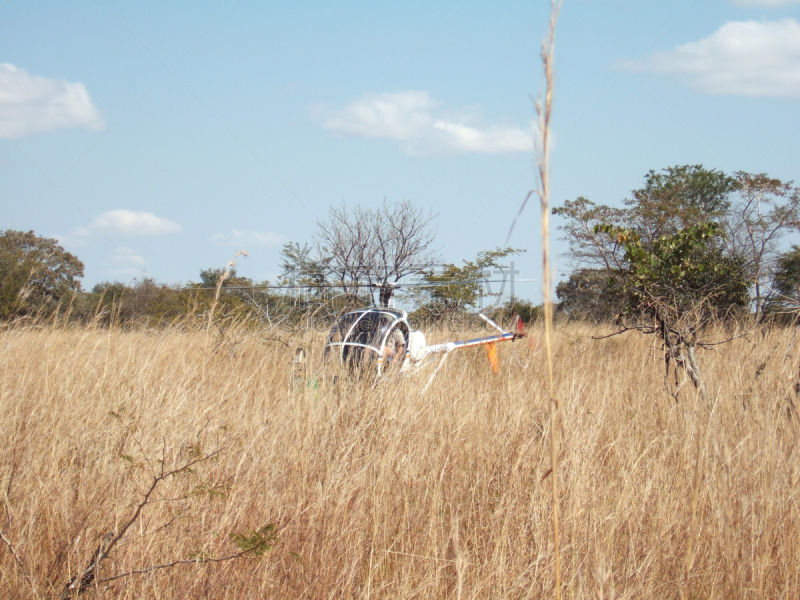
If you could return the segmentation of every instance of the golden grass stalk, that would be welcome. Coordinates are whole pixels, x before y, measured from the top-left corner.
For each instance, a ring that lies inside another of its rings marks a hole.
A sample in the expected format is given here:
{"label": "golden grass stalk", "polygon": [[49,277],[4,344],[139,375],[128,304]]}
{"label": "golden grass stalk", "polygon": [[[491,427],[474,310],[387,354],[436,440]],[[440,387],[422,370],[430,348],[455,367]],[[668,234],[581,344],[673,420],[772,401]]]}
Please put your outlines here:
{"label": "golden grass stalk", "polygon": [[553,313],[554,309],[552,301],[552,281],[549,245],[550,186],[549,177],[549,151],[554,79],[553,67],[556,25],[560,9],[560,1],[551,0],[550,16],[548,36],[543,43],[541,54],[544,72],[544,88],[543,99],[541,94],[536,106],[539,122],[541,145],[537,163],[540,182],[542,259],[543,259],[543,293],[545,336],[547,359],[549,391],[551,449],[551,468],[553,532],[555,563],[555,586],[556,598],[560,600],[561,595],[559,518],[558,495],[558,464],[560,421],[559,403],[555,395],[554,380],[552,342]]}
{"label": "golden grass stalk", "polygon": [[240,256],[248,256],[248,251],[237,251],[235,257],[227,263],[221,272],[217,281],[214,297],[208,312],[206,332],[210,330],[212,324],[215,311],[221,293],[221,289],[225,281],[230,277],[232,270],[237,264],[234,260]]}

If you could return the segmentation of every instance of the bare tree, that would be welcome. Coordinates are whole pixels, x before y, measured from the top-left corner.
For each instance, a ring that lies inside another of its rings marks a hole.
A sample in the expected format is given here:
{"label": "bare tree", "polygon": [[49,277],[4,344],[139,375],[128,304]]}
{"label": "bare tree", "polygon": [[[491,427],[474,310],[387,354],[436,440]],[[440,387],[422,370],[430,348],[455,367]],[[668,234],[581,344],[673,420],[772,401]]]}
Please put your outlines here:
{"label": "bare tree", "polygon": [[774,272],[780,252],[780,241],[787,232],[800,229],[800,190],[787,183],[769,177],[765,174],[753,174],[738,172],[734,175],[737,182],[737,193],[723,221],[727,235],[724,242],[726,253],[732,256],[741,256],[745,258],[745,267],[754,285],[754,296],[756,316],[761,316],[765,299],[765,287]]}
{"label": "bare tree", "polygon": [[394,293],[394,284],[406,276],[429,269],[436,261],[437,256],[432,247],[436,233],[432,224],[437,215],[416,206],[408,200],[391,204],[385,201],[376,209],[361,206],[349,207],[343,205],[331,208],[327,220],[317,220],[315,238],[318,254],[326,258],[331,277],[351,298],[356,298],[364,287],[368,287],[374,301],[374,292],[377,287],[381,305],[387,306]]}
{"label": "bare tree", "polygon": [[323,256],[329,259],[327,263],[333,281],[341,285],[344,293],[356,298],[364,282],[371,248],[374,244],[372,233],[369,226],[371,220],[368,210],[360,206],[349,208],[343,204],[339,207],[331,207],[327,220],[316,220],[317,231],[314,238],[319,256]]}

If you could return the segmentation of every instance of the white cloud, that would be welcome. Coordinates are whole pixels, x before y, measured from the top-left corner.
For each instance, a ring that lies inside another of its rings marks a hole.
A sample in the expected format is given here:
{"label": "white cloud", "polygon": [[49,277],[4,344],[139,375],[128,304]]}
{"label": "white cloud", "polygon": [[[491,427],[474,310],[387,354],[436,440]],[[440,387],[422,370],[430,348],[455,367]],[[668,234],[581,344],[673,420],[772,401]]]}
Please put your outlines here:
{"label": "white cloud", "polygon": [[328,130],[342,136],[371,139],[388,139],[402,142],[404,153],[415,155],[432,155],[474,153],[504,153],[529,152],[533,150],[532,131],[519,128],[482,124],[476,114],[461,110],[459,115],[443,114],[441,103],[431,98],[427,91],[404,91],[369,95],[353,101],[340,110],[331,109],[321,105],[311,107],[312,117]]}
{"label": "white cloud", "polygon": [[115,280],[124,281],[146,276],[146,272],[144,270],[137,267],[120,268],[114,267],[109,267],[105,270],[109,277]]}
{"label": "white cloud", "polygon": [[121,209],[104,213],[95,218],[93,225],[86,227],[80,227],[73,231],[73,235],[79,237],[88,237],[102,233],[110,235],[129,236],[144,236],[161,235],[180,232],[182,228],[178,223],[158,217],[148,212],[137,212]]}
{"label": "white cloud", "polygon": [[479,128],[460,123],[437,120],[434,125],[438,140],[446,147],[463,150],[464,152],[491,153],[528,152],[533,150],[533,143],[532,132],[514,128],[503,128],[494,126]]}
{"label": "white cloud", "polygon": [[38,133],[76,127],[98,130],[105,128],[105,122],[91,98],[84,84],[30,75],[25,70],[8,63],[0,63],[0,138],[15,139]]}
{"label": "white cloud", "polygon": [[143,256],[139,254],[135,250],[125,246],[115,246],[112,253],[104,258],[102,263],[105,267],[107,276],[113,279],[120,280],[129,280],[137,277],[141,277],[146,274],[145,267],[150,261]]}
{"label": "white cloud", "polygon": [[741,6],[764,7],[772,8],[795,4],[800,4],[800,0],[732,0],[734,4]]}
{"label": "white cloud", "polygon": [[404,91],[406,92],[376,94],[368,98],[362,98],[351,102],[341,111],[331,110],[320,107],[312,107],[312,116],[316,117],[326,129],[333,130],[340,134],[355,137],[398,140],[405,141],[419,138],[432,128],[433,122],[432,112],[439,107],[439,102],[432,100],[427,91]]}
{"label": "white cloud", "polygon": [[115,248],[114,253],[107,262],[111,264],[134,265],[138,267],[149,263],[149,261],[143,256],[135,253],[135,251],[124,246],[119,246]]}
{"label": "white cloud", "polygon": [[250,246],[263,246],[272,247],[280,245],[283,240],[282,236],[271,232],[243,231],[234,229],[228,234],[219,233],[211,236],[210,241],[226,246],[233,246],[237,247]]}
{"label": "white cloud", "polygon": [[667,52],[658,53],[641,62],[632,64],[631,69],[659,74],[676,76],[698,91],[706,94],[800,98],[800,23],[791,18],[776,20],[728,22],[711,35],[698,41],[685,44]]}

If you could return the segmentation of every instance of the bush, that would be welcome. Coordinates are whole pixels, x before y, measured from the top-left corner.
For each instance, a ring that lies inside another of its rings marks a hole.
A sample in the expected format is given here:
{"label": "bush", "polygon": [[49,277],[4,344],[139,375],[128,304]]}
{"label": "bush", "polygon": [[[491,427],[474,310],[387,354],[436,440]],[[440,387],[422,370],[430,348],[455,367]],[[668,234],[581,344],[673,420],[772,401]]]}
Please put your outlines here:
{"label": "bush", "polygon": [[614,320],[625,308],[626,299],[621,289],[611,283],[612,275],[610,271],[595,269],[579,269],[571,274],[567,281],[559,283],[556,289],[556,294],[559,301],[558,311],[571,320],[583,320],[598,322]]}
{"label": "bush", "polygon": [[0,319],[7,320],[16,316],[50,312],[64,300],[72,299],[81,288],[80,279],[84,272],[84,264],[58,244],[57,240],[36,236],[32,230],[27,232],[7,230],[0,235]]}

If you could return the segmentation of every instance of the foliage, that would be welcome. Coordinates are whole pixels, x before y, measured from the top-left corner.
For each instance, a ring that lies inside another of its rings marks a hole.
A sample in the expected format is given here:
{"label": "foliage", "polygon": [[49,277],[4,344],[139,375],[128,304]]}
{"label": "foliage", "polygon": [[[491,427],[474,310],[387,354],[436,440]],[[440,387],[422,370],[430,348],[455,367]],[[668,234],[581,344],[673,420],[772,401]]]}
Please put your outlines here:
{"label": "foliage", "polygon": [[796,299],[800,293],[800,246],[793,245],[791,249],[780,256],[777,261],[777,267],[774,279],[776,291],[783,295]]}
{"label": "foliage", "polygon": [[610,270],[622,268],[623,260],[621,250],[614,240],[595,232],[596,226],[603,224],[624,227],[630,227],[629,210],[599,205],[582,196],[573,201],[567,200],[562,207],[553,208],[553,214],[564,218],[564,223],[558,227],[564,235],[560,239],[568,244],[567,258],[574,268],[578,268],[611,271]]}
{"label": "foliage", "polygon": [[772,282],[772,292],[764,310],[773,314],[783,314],[785,320],[800,312],[800,246],[793,245],[791,249],[778,256]]}
{"label": "foliage", "polygon": [[[233,263],[222,269],[209,268],[201,271],[199,280],[186,286],[161,283],[148,276],[131,282],[105,281],[98,283],[88,292],[81,292],[79,279],[83,272],[83,263],[52,240],[38,237],[31,233],[7,231],[0,238],[0,318],[8,319],[16,315],[47,314],[63,300],[69,299],[69,318],[75,321],[110,326],[169,326],[185,319],[202,318],[209,324],[235,320],[248,321],[253,325],[263,322],[271,326],[304,324],[308,327],[312,321],[329,322],[343,311],[372,305],[373,298],[362,287],[356,294],[342,294],[335,291],[329,257],[321,257],[307,244],[288,243],[284,246],[281,284],[299,287],[282,292],[274,292],[267,281],[257,282],[238,274]],[[422,282],[433,285],[409,296],[422,302],[424,316],[437,319],[444,315],[461,314],[480,303],[483,297],[497,295],[484,290],[483,278],[506,268],[501,262],[501,258],[521,251],[509,248],[479,253],[476,259],[459,266],[448,263],[440,274],[429,266]],[[529,303],[514,299],[515,310],[527,321],[536,318],[536,308]],[[405,232],[414,236],[417,229],[412,228]]]}
{"label": "foliage", "polygon": [[[295,294],[292,289],[279,294],[267,287],[269,282],[257,282],[239,275],[233,268],[220,286],[220,293],[215,304],[216,284],[222,274],[222,269],[208,269],[201,273],[200,281],[187,287],[160,283],[151,278],[135,280],[128,284],[117,281],[97,283],[90,292],[79,295],[72,313],[73,318],[87,322],[92,321],[106,325],[146,325],[151,326],[168,325],[190,317],[206,317],[214,305],[213,321],[217,323],[234,320],[247,321],[254,325],[259,323],[296,325],[312,317],[316,320],[329,320],[350,305],[343,297],[330,296],[330,290],[321,290],[319,294]],[[369,306],[368,299],[360,297],[358,306]]]}
{"label": "foliage", "polygon": [[621,267],[620,247],[614,241],[597,235],[596,227],[602,224],[635,230],[646,246],[658,239],[696,224],[712,221],[724,215],[730,203],[728,195],[739,186],[736,180],[714,169],[706,169],[699,165],[670,166],[659,173],[652,170],[645,176],[644,186],[632,192],[632,197],[623,201],[625,209],[596,204],[584,197],[566,201],[563,206],[554,208],[553,214],[564,217],[565,221],[559,228],[565,235],[561,238],[569,244],[568,258],[573,265],[581,268],[612,269]]}
{"label": "foliage", "polygon": [[629,209],[629,217],[632,227],[647,241],[654,241],[663,236],[667,236],[697,224],[718,220],[726,213],[730,203],[729,196],[738,186],[737,180],[717,170],[705,168],[701,165],[681,165],[668,167],[660,172],[650,170],[645,177],[644,187],[633,191],[633,197],[624,202]]}
{"label": "foliage", "polygon": [[474,261],[466,261],[460,266],[448,263],[443,264],[439,270],[431,269],[422,274],[423,287],[409,292],[421,307],[415,312],[415,317],[425,319],[435,319],[451,317],[476,307],[486,295],[497,295],[497,293],[485,293],[483,280],[497,272],[503,273],[509,267],[500,262],[503,258],[524,252],[524,250],[507,247],[479,253]]}
{"label": "foliage", "polygon": [[117,281],[97,283],[83,300],[81,310],[85,318],[98,318],[105,324],[116,323],[158,323],[162,321],[171,321],[186,314],[189,296],[179,288],[157,282],[152,278],[145,277],[128,284]]}
{"label": "foliage", "polygon": [[512,297],[506,302],[499,306],[496,311],[492,313],[493,317],[509,325],[515,314],[519,316],[523,323],[530,324],[539,321],[543,318],[543,305],[534,305],[531,301]]}
{"label": "foliage", "polygon": [[[227,318],[231,317],[242,318],[246,317],[253,312],[253,308],[258,305],[258,296],[255,288],[257,284],[248,278],[239,276],[234,266],[223,269],[215,268],[203,270],[200,274],[201,283],[193,286],[200,290],[193,297],[194,310],[201,313],[208,312],[213,305],[216,314],[221,318]],[[218,299],[216,289],[219,284],[220,293]]]}
{"label": "foliage", "polygon": [[[78,303],[76,315],[85,321],[96,320],[105,324],[116,324],[120,325],[139,324],[157,325],[163,323],[171,323],[188,316],[206,314],[214,302],[217,284],[223,269],[207,269],[200,273],[200,282],[191,284],[187,287],[160,283],[149,277],[134,280],[129,284],[117,281],[97,283]],[[220,319],[235,318],[248,318],[257,316],[259,296],[255,292],[256,284],[248,278],[238,276],[235,269],[231,269],[227,277],[223,280],[215,310],[215,317]]]}
{"label": "foliage", "polygon": [[371,294],[358,290],[353,294],[343,294],[336,292],[337,285],[329,279],[332,274],[331,267],[332,256],[312,255],[313,250],[308,244],[290,243],[285,244],[281,252],[282,259],[280,283],[284,286],[297,286],[296,290],[288,289],[281,295],[272,297],[284,300],[283,304],[275,307],[279,312],[288,312],[289,321],[296,322],[311,313],[317,318],[329,319],[347,309],[369,306],[373,303]]}
{"label": "foliage", "polygon": [[742,256],[748,278],[753,282],[755,311],[758,316],[761,312],[764,304],[770,295],[766,287],[776,268],[776,262],[780,255],[781,241],[788,231],[800,229],[800,192],[790,184],[764,175],[736,172],[737,189],[730,207],[724,219],[725,237],[725,251],[728,256]]}
{"label": "foliage", "polygon": [[[743,276],[743,259],[736,255],[724,256],[717,246],[725,239],[718,224],[709,221],[708,217],[722,214],[731,205],[728,196],[739,187],[738,181],[717,171],[686,165],[667,168],[661,173],[650,171],[645,178],[645,185],[624,202],[626,208],[615,208],[596,204],[583,197],[565,203],[553,211],[566,219],[561,228],[569,245],[567,256],[576,269],[556,290],[562,303],[561,310],[574,318],[598,320],[615,318],[624,308],[631,289],[621,289],[619,277],[633,268],[640,284],[647,284],[648,293],[655,291],[653,286],[659,282],[669,289],[673,299],[684,305],[693,303],[713,290],[713,303],[720,313],[746,302],[748,285]],[[699,238],[703,240],[702,248],[696,244]]]}
{"label": "foliage", "polygon": [[277,528],[275,524],[269,524],[248,534],[236,533],[230,533],[230,540],[244,553],[259,557],[264,556],[267,552],[271,551],[273,547],[279,540],[276,534]]}
{"label": "foliage", "polygon": [[[624,248],[613,236],[598,236],[599,226],[608,226],[635,232],[645,250],[653,248],[660,240],[699,225],[718,222],[720,234],[710,239],[702,257],[695,256],[696,264],[716,264],[726,269],[707,271],[702,277],[696,272],[691,288],[717,288],[716,301],[719,306],[743,306],[743,285],[753,292],[752,302],[758,315],[765,299],[764,287],[775,267],[781,240],[787,232],[800,228],[800,192],[790,184],[761,174],[737,172],[733,176],[697,165],[670,166],[660,172],[648,171],[642,188],[633,191],[621,208],[598,205],[583,197],[565,203],[553,211],[566,220],[560,227],[569,246],[567,257],[577,271],[588,269],[604,271],[608,277],[629,267]],[[562,287],[565,294],[579,293],[584,273]],[[725,280],[733,273],[737,273],[731,282]]]}
{"label": "foliage", "polygon": [[[596,233],[605,233],[624,249],[624,258],[628,265],[627,269],[619,271],[623,291],[627,296],[628,303],[625,309],[629,314],[655,301],[667,304],[678,313],[692,310],[699,303],[704,303],[723,311],[734,305],[747,305],[747,284],[742,276],[740,260],[724,258],[717,248],[707,248],[712,239],[721,235],[718,223],[711,222],[691,226],[668,236],[664,236],[649,245],[645,245],[636,231],[609,225],[596,226]],[[617,282],[613,276],[609,282],[613,287]]]}
{"label": "foliage", "polygon": [[315,295],[323,295],[329,282],[327,278],[330,271],[330,263],[333,257],[312,257],[312,248],[307,244],[301,245],[297,243],[289,242],[283,246],[281,253],[282,259],[282,269],[281,282],[285,285],[296,285],[310,288]]}
{"label": "foliage", "polygon": [[559,300],[558,311],[571,319],[598,322],[612,320],[625,309],[625,297],[618,285],[612,282],[608,272],[601,269],[579,269],[571,273],[568,281],[563,281],[556,287],[556,294]]}
{"label": "foliage", "polygon": [[627,291],[634,294],[634,302],[664,286],[676,287],[690,274],[704,270],[707,265],[692,261],[693,251],[706,245],[708,239],[718,233],[718,225],[714,223],[696,225],[670,236],[659,239],[649,249],[644,245],[638,232],[610,225],[600,225],[595,228],[595,233],[605,233],[625,250],[624,258],[629,265],[629,274],[632,279]]}
{"label": "foliage", "polygon": [[63,300],[70,298],[81,289],[80,280],[84,272],[84,264],[58,244],[57,240],[36,236],[32,230],[27,232],[7,230],[0,235],[0,319],[7,319],[19,315],[27,315],[44,310],[50,311]]}
{"label": "foliage", "polygon": [[691,259],[697,264],[706,265],[706,268],[688,274],[685,279],[686,296],[698,299],[704,299],[715,318],[724,319],[733,316],[742,316],[749,313],[750,293],[752,282],[747,275],[744,256],[727,256],[720,247],[713,243],[707,247],[696,250]]}
{"label": "foliage", "polygon": [[[665,342],[667,368],[674,361],[677,369],[681,367],[704,398],[705,386],[695,355],[695,346],[704,346],[701,335],[710,323],[729,312],[736,306],[746,306],[749,300],[747,281],[741,274],[741,262],[726,258],[710,244],[721,233],[718,223],[706,222],[682,229],[671,235],[663,236],[649,244],[645,244],[637,231],[609,225],[597,225],[595,233],[605,233],[623,249],[627,267],[616,272],[622,290],[626,297],[625,318],[620,320],[621,330],[634,329],[656,335]],[[613,277],[609,283],[616,286],[617,282]],[[676,381],[675,395],[680,387]]]}

